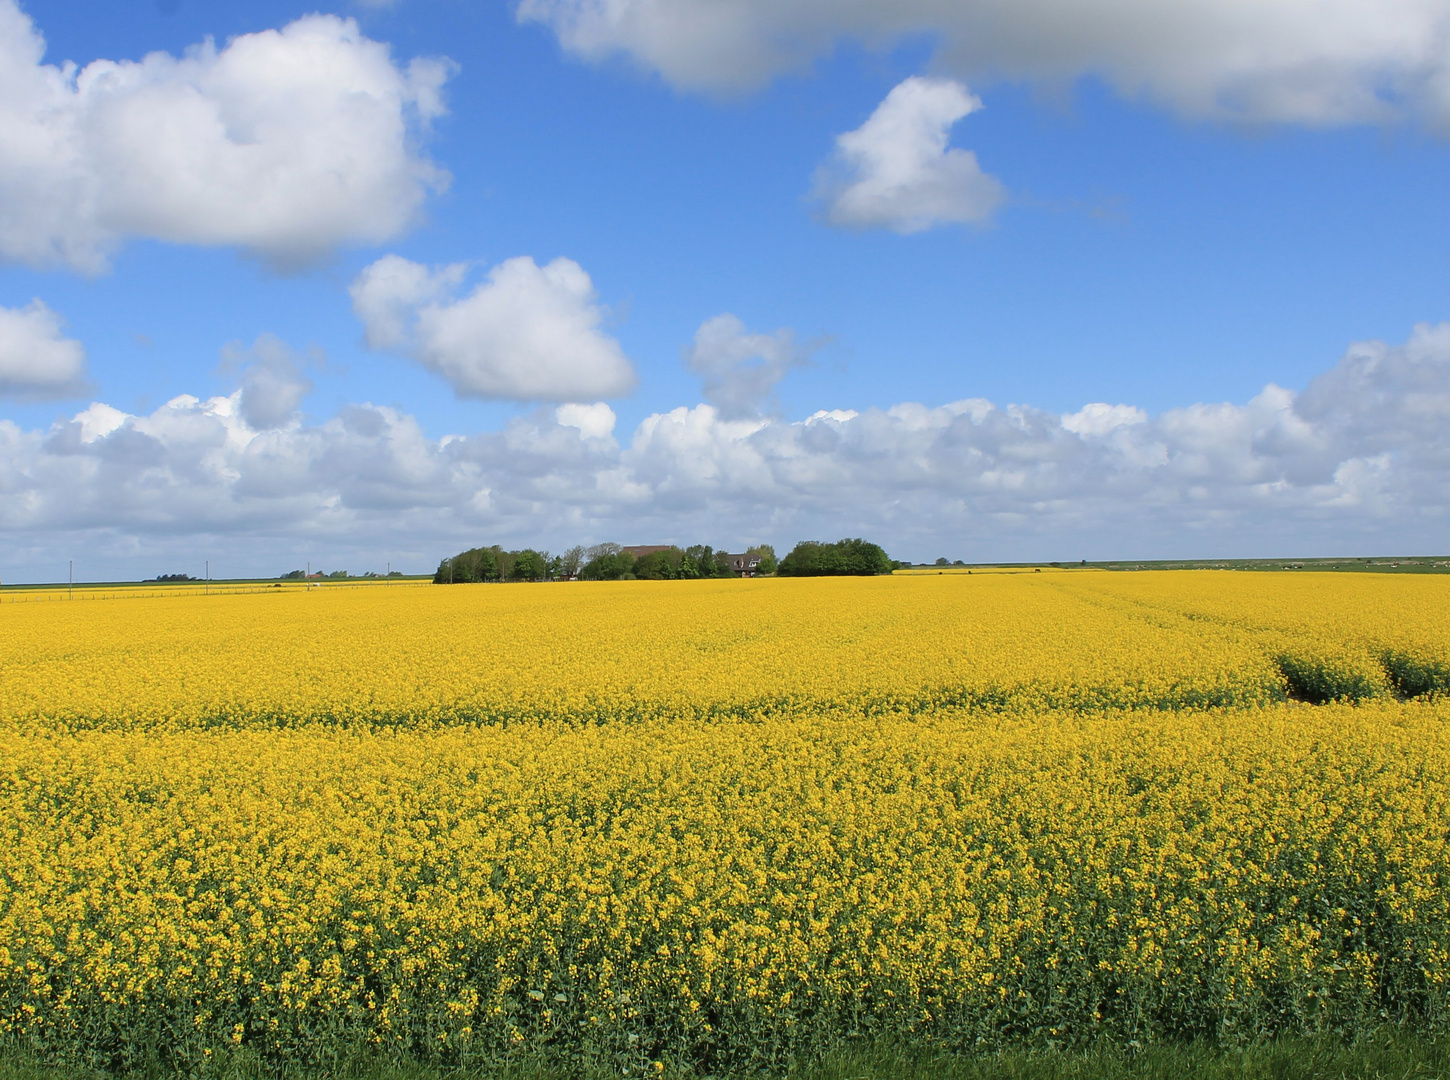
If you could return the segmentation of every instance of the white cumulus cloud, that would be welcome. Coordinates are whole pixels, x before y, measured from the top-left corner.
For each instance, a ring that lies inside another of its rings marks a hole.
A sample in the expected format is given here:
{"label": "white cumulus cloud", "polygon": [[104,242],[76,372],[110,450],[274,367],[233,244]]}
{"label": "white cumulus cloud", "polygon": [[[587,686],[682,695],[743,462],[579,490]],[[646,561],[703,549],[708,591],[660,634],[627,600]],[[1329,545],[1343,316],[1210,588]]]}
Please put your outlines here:
{"label": "white cumulus cloud", "polygon": [[443,109],[441,90],[451,68],[447,61],[416,59],[404,68],[393,61],[387,45],[365,38],[353,20],[312,14],[282,28],[237,37],[219,49],[209,39],[178,57],[155,51],[139,61],[96,60],[81,68],[43,63],[46,42],[14,0],[0,0],[0,259],[37,265],[64,265],[90,273],[103,270],[111,254],[130,236],[204,245],[236,245],[284,268],[315,259],[341,243],[385,241],[413,223],[428,192],[445,186],[448,176],[418,151],[418,136]]}
{"label": "white cumulus cloud", "polygon": [[1102,436],[1123,427],[1145,423],[1149,420],[1147,414],[1136,407],[1124,405],[1111,405],[1104,403],[1091,403],[1074,413],[1064,415],[1061,422],[1065,429],[1079,435]]}
{"label": "white cumulus cloud", "polygon": [[974,152],[948,146],[952,125],[981,107],[981,102],[957,81],[912,76],[895,87],[861,127],[837,137],[834,156],[818,171],[814,194],[825,203],[829,222],[847,228],[888,228],[901,233],[920,232],[942,224],[987,222],[1006,197],[1002,183],[981,169]]}
{"label": "white cumulus cloud", "polygon": [[702,378],[704,400],[716,406],[728,417],[754,414],[790,369],[808,364],[815,346],[798,344],[791,328],[782,328],[770,333],[750,333],[736,315],[725,313],[705,321],[696,332],[692,344],[683,350],[687,367]]}
{"label": "white cumulus cloud", "polygon": [[28,399],[72,396],[81,391],[85,378],[85,350],[80,341],[63,337],[61,317],[37,298],[19,310],[0,307],[0,394]]}
{"label": "white cumulus cloud", "polygon": [[992,79],[1028,79],[1052,86],[1085,75],[1098,75],[1127,96],[1153,99],[1184,115],[1313,125],[1374,122],[1418,112],[1442,127],[1450,123],[1450,0],[1173,0],[843,0],[520,0],[517,18],[550,26],[566,50],[595,61],[621,53],[680,87],[724,94],[757,87],[782,72],[800,69],[849,38],[879,48],[925,34],[937,41],[936,66],[976,85]]}
{"label": "white cumulus cloud", "polygon": [[562,426],[576,428],[585,438],[606,438],[612,435],[617,419],[616,415],[608,403],[598,402],[592,404],[570,403],[559,406],[555,411],[555,419]]}
{"label": "white cumulus cloud", "polygon": [[490,269],[485,280],[458,297],[465,269],[459,265],[432,269],[391,254],[368,266],[351,285],[352,304],[371,346],[407,354],[448,381],[461,397],[575,402],[624,394],[634,387],[635,374],[617,341],[599,329],[605,317],[588,274],[574,261],[560,257],[541,267],[530,257],[514,257]]}
{"label": "white cumulus cloud", "polygon": [[1450,522],[1450,329],[1449,325],[1419,327],[1403,345],[1362,342],[1300,392],[1271,385],[1245,403],[1196,403],[1151,416],[1131,406],[1094,404],[1068,415],[978,399],[855,410],[823,409],[798,422],[767,416],[730,416],[708,403],[651,414],[620,438],[608,404],[566,404],[517,418],[500,430],[433,439],[406,413],[366,404],[347,406],[325,422],[263,426],[248,417],[247,389],[205,400],[183,395],[145,416],[97,403],[43,431],[0,420],[0,532],[15,563],[31,552],[140,553],[147,575],[166,552],[196,552],[200,536],[258,572],[279,573],[292,552],[417,551],[420,567],[477,542],[560,548],[607,539],[735,544],[763,538],[783,546],[808,537],[865,535],[899,556],[951,553],[982,560],[1442,551]]}

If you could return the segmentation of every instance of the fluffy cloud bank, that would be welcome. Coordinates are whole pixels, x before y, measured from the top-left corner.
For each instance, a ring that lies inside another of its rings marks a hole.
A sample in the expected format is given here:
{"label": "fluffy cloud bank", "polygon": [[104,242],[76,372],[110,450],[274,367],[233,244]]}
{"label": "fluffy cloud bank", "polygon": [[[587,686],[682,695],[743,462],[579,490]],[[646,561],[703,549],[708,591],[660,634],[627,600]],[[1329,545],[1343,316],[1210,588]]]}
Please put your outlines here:
{"label": "fluffy cloud bank", "polygon": [[979,400],[856,411],[822,411],[798,423],[756,416],[730,419],[708,403],[650,415],[624,441],[614,437],[615,414],[603,403],[543,409],[496,432],[430,440],[412,418],[387,408],[355,405],[322,424],[261,429],[246,419],[246,390],[208,401],[181,396],[149,415],[136,417],[99,403],[43,432],[0,421],[0,529],[14,548],[56,546],[58,536],[84,534],[89,549],[169,551],[204,533],[260,556],[269,551],[421,548],[430,560],[458,545],[486,540],[552,545],[611,538],[639,542],[698,538],[719,544],[865,534],[899,555],[1010,558],[1129,557],[1444,548],[1450,519],[1450,325],[1419,327],[1406,344],[1361,343],[1298,394],[1272,385],[1246,404],[1197,404],[1151,417],[1130,406],[1093,404],[1067,416]]}
{"label": "fluffy cloud bank", "polygon": [[879,46],[925,34],[936,38],[940,66],[975,83],[993,77],[1056,83],[1087,74],[1100,76],[1127,95],[1149,97],[1187,115],[1312,124],[1375,122],[1406,113],[1423,113],[1439,126],[1450,124],[1450,3],[1445,0],[1259,0],[1237,3],[1203,0],[890,0],[520,0],[518,19],[548,25],[566,49],[593,60],[621,53],[680,87],[727,93],[757,86],[783,71],[801,68],[848,38]]}
{"label": "fluffy cloud bank", "polygon": [[1006,190],[998,180],[982,171],[973,152],[947,148],[952,125],[981,107],[981,101],[953,80],[912,77],[895,87],[861,127],[837,137],[835,155],[817,174],[815,195],[825,202],[830,223],[850,228],[889,228],[901,233],[917,233],[941,224],[987,222],[1004,199]]}
{"label": "fluffy cloud bank", "polygon": [[407,354],[448,381],[460,397],[566,401],[622,395],[634,387],[635,373],[617,342],[599,329],[604,317],[589,276],[574,260],[557,258],[541,268],[529,257],[512,258],[498,265],[468,295],[456,297],[466,269],[461,264],[432,269],[391,254],[368,266],[350,286],[353,305],[371,347]]}
{"label": "fluffy cloud bank", "polygon": [[414,220],[428,191],[444,186],[448,176],[417,151],[417,136],[443,109],[440,92],[450,68],[445,61],[414,59],[405,69],[393,62],[386,45],[366,39],[352,20],[313,14],[282,28],[238,37],[219,50],[209,39],[178,58],[158,51],[137,62],[97,60],[80,69],[44,64],[45,41],[14,0],[0,0],[0,258],[36,265],[61,265],[96,273],[128,236],[207,245],[237,245],[281,266],[309,262],[342,242],[380,242],[397,235]]}
{"label": "fluffy cloud bank", "polygon": [[80,341],[63,337],[61,318],[37,298],[24,308],[16,309],[0,308],[0,395],[26,399],[72,396],[83,391],[85,371],[85,351]]}

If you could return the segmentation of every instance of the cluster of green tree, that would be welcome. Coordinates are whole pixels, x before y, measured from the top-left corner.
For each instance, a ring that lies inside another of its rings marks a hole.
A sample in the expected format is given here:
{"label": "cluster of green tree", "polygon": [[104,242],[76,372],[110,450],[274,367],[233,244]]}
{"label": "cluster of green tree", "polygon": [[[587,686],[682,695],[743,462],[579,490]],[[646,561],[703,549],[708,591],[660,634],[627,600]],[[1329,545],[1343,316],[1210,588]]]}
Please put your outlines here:
{"label": "cluster of green tree", "polygon": [[[671,546],[636,557],[616,543],[603,543],[586,549],[578,545],[559,555],[528,549],[508,552],[497,545],[470,549],[441,562],[433,580],[439,584],[479,582],[565,580],[675,580],[739,576],[739,571],[728,562],[725,552],[717,552],[709,545],[694,545],[684,548]],[[770,544],[750,549],[746,557],[755,574],[770,574],[776,571],[776,556]]]}
{"label": "cluster of green tree", "polygon": [[[740,576],[740,570],[725,552],[718,552],[708,545],[670,546],[637,556],[614,543],[602,543],[586,549],[578,545],[559,555],[531,549],[510,552],[497,545],[473,548],[441,561],[433,581],[438,584],[511,581],[586,580],[676,580]],[[889,558],[881,546],[856,538],[832,542],[802,541],[779,563],[770,544],[753,547],[746,554],[746,567],[755,575],[810,576],[861,576],[889,574],[900,565]]]}
{"label": "cluster of green tree", "polygon": [[162,574],[148,580],[157,583],[177,583],[201,580],[184,573],[178,573],[174,574]]}
{"label": "cluster of green tree", "polygon": [[857,538],[840,540],[834,543],[811,541],[800,542],[779,564],[778,573],[783,576],[865,576],[891,573],[896,565],[879,545]]}
{"label": "cluster of green tree", "polygon": [[[741,576],[741,571],[732,565],[724,551],[717,552],[710,545],[671,546],[635,557],[615,544],[601,544],[589,549],[584,563],[578,571],[579,578],[586,580],[684,580]],[[771,545],[760,545],[746,551],[747,566],[755,575],[769,575],[776,571],[776,558]]]}
{"label": "cluster of green tree", "polygon": [[443,584],[507,581],[537,581],[559,576],[562,557],[530,549],[507,551],[495,545],[470,549],[441,562],[434,578],[434,583]]}

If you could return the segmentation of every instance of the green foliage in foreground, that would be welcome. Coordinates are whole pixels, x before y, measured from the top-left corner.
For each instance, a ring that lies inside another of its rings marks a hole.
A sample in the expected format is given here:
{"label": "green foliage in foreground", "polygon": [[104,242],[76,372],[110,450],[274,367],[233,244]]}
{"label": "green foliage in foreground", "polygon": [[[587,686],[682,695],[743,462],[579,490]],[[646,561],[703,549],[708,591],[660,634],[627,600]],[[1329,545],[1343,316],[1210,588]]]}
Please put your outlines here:
{"label": "green foliage in foreground", "polygon": [[[789,1069],[788,1080],[1370,1080],[1450,1078],[1450,1039],[1436,1039],[1390,1028],[1348,1044],[1331,1038],[1315,1039],[1288,1037],[1240,1049],[1222,1049],[1201,1043],[1132,1049],[1105,1047],[1086,1053],[1018,1052],[973,1056],[938,1053],[922,1047],[848,1044],[823,1059]],[[546,1057],[525,1058],[505,1068],[436,1068],[356,1057],[330,1070],[276,1073],[260,1069],[250,1057],[241,1057],[195,1074],[198,1080],[607,1080],[651,1080],[705,1080],[699,1074],[678,1072],[667,1064],[642,1072],[580,1065]],[[22,1057],[0,1055],[0,1080],[113,1080],[108,1074],[44,1066]],[[127,1080],[159,1080],[173,1074],[155,1068],[128,1075]],[[760,1080],[768,1074],[739,1074],[740,1080]]]}

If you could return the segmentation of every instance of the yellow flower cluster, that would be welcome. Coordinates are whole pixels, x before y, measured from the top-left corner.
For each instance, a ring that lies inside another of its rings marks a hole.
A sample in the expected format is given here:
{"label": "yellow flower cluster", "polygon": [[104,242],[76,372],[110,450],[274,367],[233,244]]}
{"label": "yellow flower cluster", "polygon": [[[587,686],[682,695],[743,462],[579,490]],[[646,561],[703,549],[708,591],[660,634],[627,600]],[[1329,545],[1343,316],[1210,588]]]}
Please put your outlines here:
{"label": "yellow flower cluster", "polygon": [[[1441,1024],[1450,1005],[1450,704],[1435,688],[1403,701],[1389,656],[1414,656],[1433,676],[1449,658],[1441,580],[1204,574],[1049,574],[873,579],[468,587],[18,605],[5,611],[0,663],[0,1042],[109,1067],[163,1054],[187,1068],[240,1043],[274,1062],[321,1062],[360,1043],[442,1060],[496,1059],[541,1044],[637,1070],[669,1057],[705,1064],[774,1064],[848,1034],[887,1032],[958,1047],[1195,1035],[1236,1039],[1276,1030],[1361,1029],[1389,1018]],[[1375,686],[1322,708],[1287,700],[1295,667],[1315,659],[1337,678],[1361,669]]]}

